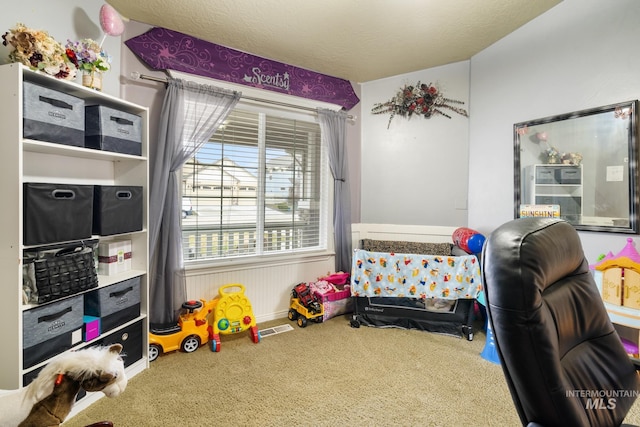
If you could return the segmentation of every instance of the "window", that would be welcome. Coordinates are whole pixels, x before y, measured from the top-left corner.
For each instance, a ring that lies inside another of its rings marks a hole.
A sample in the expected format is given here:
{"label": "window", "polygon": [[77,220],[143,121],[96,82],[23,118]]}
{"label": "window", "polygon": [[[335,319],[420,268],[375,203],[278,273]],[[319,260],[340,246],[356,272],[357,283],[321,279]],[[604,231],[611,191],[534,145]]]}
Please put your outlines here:
{"label": "window", "polygon": [[328,170],[326,156],[322,150],[320,127],[310,116],[308,121],[284,117],[273,112],[243,110],[237,107],[205,146],[182,167],[182,227],[184,258],[186,263],[232,257],[288,253],[312,250],[326,249],[327,221],[327,186]]}

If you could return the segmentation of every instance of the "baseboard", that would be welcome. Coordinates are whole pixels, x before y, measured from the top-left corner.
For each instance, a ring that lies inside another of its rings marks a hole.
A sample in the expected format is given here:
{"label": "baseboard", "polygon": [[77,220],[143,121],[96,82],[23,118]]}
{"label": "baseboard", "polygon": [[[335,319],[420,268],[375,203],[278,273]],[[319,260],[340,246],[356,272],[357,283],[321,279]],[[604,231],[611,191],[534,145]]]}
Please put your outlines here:
{"label": "baseboard", "polygon": [[259,327],[260,323],[274,320],[283,319],[287,319],[288,312],[288,308],[287,310],[279,311],[271,313],[260,315],[262,316],[256,316],[256,321]]}

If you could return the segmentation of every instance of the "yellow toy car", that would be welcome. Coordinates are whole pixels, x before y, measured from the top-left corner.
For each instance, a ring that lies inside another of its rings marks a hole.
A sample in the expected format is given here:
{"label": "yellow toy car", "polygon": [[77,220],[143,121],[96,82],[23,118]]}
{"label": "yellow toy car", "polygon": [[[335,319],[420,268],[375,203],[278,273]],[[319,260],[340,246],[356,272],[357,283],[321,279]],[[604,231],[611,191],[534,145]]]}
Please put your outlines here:
{"label": "yellow toy car", "polygon": [[[219,295],[210,301],[200,300],[194,300],[183,303],[182,308],[187,311],[180,316],[177,324],[164,328],[152,327],[149,336],[149,362],[154,361],[160,354],[176,350],[181,350],[188,353],[195,351],[202,345],[211,342],[211,349],[215,352],[220,352],[220,334],[230,334],[249,330],[252,341],[257,344],[261,339],[249,299],[244,294],[245,287],[240,284],[228,284],[219,288]],[[240,291],[229,291],[230,288],[238,288]]]}
{"label": "yellow toy car", "polygon": [[188,353],[195,351],[202,345],[209,341],[209,326],[208,317],[215,306],[216,299],[210,301],[200,300],[193,300],[183,303],[182,308],[187,311],[179,317],[178,323],[169,327],[165,328],[152,327],[149,336],[149,362],[154,361],[160,354],[176,350],[181,350]]}

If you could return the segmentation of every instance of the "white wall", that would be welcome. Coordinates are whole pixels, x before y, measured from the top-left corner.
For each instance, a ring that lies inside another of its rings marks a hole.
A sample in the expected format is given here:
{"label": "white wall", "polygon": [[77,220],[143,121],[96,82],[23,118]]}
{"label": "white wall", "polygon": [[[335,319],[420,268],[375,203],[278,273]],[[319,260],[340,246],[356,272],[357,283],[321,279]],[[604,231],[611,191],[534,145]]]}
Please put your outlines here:
{"label": "white wall", "polygon": [[[640,38],[640,2],[636,0],[564,0],[563,2],[478,54],[471,59],[469,201],[469,226],[486,234],[513,217],[513,123],[640,98],[640,56],[637,52],[637,43]],[[628,236],[621,234],[580,232],[587,259],[593,263],[599,254],[611,251],[615,253],[622,249]]]}
{"label": "white wall", "polygon": [[464,108],[468,110],[469,88],[469,61],[465,61],[365,83],[362,86],[361,107],[362,111],[361,160],[361,223],[374,223],[457,226],[467,226],[468,137],[469,119],[452,112],[451,119],[439,115],[426,119],[422,116],[413,116],[409,119],[399,116],[394,117],[388,129],[389,114],[373,115],[370,111],[376,103],[383,103],[392,99],[404,85],[415,85],[419,81],[423,83],[435,83],[446,97],[465,102]]}
{"label": "white wall", "polygon": [[[100,26],[99,11],[104,2],[100,0],[30,0],[26,2],[15,1],[3,2],[0,18],[0,33],[3,34],[20,22],[31,29],[47,31],[56,40],[64,46],[69,38],[73,41],[85,38],[90,38],[100,43],[103,36],[103,32]],[[105,74],[103,82],[103,92],[116,96],[119,94],[120,57],[121,47],[120,37],[107,36],[102,48],[112,57],[112,69]],[[0,44],[0,64],[8,63],[9,49]],[[76,81],[80,84],[80,76]]]}

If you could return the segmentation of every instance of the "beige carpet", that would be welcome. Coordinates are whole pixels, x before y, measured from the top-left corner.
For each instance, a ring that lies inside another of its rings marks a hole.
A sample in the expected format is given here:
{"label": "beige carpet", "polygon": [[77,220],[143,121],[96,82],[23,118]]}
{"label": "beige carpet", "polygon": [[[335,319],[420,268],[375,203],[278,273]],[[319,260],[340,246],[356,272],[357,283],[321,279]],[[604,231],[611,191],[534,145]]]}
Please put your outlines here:
{"label": "beige carpet", "polygon": [[[260,329],[290,323],[295,330],[265,337],[257,344],[252,343],[247,333],[222,337],[221,351],[215,354],[206,346],[190,354],[177,352],[161,356],[147,370],[132,378],[126,391],[115,399],[104,398],[65,423],[65,427],[83,426],[101,420],[112,420],[116,427],[165,426],[494,426],[517,426],[519,422],[500,367],[480,358],[486,336],[477,331],[473,341],[425,332],[363,327],[356,329],[349,327],[349,316],[341,316],[320,324],[310,323],[304,330],[286,319],[260,324]],[[640,403],[636,403],[627,420],[640,425]]]}

